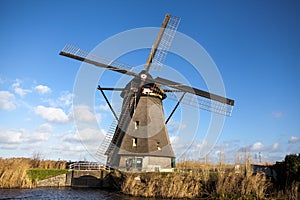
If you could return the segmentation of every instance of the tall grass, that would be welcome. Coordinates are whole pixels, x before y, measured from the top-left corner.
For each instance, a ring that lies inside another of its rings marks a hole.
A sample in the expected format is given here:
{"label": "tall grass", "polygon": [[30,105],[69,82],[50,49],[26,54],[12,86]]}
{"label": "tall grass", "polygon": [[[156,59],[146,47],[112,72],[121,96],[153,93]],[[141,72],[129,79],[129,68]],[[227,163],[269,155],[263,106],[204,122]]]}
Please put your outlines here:
{"label": "tall grass", "polygon": [[24,159],[13,158],[11,159],[0,159],[0,187],[3,188],[29,188],[33,187],[32,183],[27,176],[26,170],[30,167],[30,163],[26,161],[24,163]]}
{"label": "tall grass", "polygon": [[205,186],[209,186],[203,180],[201,176],[196,176],[192,174],[187,173],[187,174],[175,172],[176,173],[169,173],[165,175],[159,173],[143,174],[139,174],[141,181],[137,180],[137,174],[130,174],[125,180],[122,189],[122,193],[129,194],[135,196],[150,197],[173,198],[194,198],[202,196],[210,196],[209,192]]}
{"label": "tall grass", "polygon": [[237,172],[234,170],[220,172],[220,170],[217,175],[216,190],[216,196],[224,198],[234,199],[244,197],[251,198],[260,199],[264,198],[269,195],[267,192],[271,184],[270,180],[267,180],[266,175],[262,173],[258,173],[254,174],[250,165],[248,164],[242,166],[242,169]]}
{"label": "tall grass", "polygon": [[266,197],[270,182],[264,174],[253,174],[250,165],[244,164],[241,169],[237,172],[232,165],[217,165],[192,162],[179,163],[176,172],[164,174],[160,173],[127,174],[122,187],[122,192],[129,195],[145,197],[176,198],[209,198],[213,199],[217,198],[226,199],[237,199],[241,198],[258,199],[262,199]]}
{"label": "tall grass", "polygon": [[14,158],[4,159],[0,158],[0,188],[30,188],[35,187],[35,183],[28,177],[27,170],[31,168],[55,169],[65,169],[66,166],[66,162],[62,161],[39,160],[35,159],[23,158]]}

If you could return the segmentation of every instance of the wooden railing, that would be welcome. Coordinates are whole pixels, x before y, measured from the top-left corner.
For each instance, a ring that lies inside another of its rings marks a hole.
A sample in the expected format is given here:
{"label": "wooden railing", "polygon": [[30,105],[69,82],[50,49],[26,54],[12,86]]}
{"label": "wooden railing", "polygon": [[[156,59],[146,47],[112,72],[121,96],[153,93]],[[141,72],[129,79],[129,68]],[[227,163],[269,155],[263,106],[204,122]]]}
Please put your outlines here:
{"label": "wooden railing", "polygon": [[76,162],[78,163],[73,163],[69,165],[69,169],[80,170],[105,170],[106,168],[106,166],[102,164],[95,162]]}

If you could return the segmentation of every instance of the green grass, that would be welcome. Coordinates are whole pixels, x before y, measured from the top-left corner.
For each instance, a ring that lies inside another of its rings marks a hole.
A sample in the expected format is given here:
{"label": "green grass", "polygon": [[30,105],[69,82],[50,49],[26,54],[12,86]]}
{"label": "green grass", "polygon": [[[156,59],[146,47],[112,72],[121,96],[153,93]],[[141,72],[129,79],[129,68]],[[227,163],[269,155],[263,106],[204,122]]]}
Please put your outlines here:
{"label": "green grass", "polygon": [[36,181],[45,179],[56,176],[58,175],[67,173],[68,170],[64,169],[47,169],[31,168],[33,169],[28,169],[27,172],[28,177],[33,181]]}

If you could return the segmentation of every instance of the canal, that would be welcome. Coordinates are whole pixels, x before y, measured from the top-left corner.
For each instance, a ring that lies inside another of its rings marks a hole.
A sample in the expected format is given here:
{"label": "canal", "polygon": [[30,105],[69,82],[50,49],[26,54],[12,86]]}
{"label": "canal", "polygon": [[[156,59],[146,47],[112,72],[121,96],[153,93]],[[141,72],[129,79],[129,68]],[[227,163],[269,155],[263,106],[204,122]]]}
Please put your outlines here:
{"label": "canal", "polygon": [[[51,200],[55,199],[72,200],[116,200],[122,199],[127,200],[137,200],[141,198],[131,197],[126,195],[121,194],[117,192],[112,192],[98,189],[82,188],[74,188],[64,187],[62,188],[47,188],[25,189],[0,189],[0,199],[2,200],[6,199],[15,200],[20,200],[24,199],[33,200]],[[143,199],[152,199],[150,198],[142,198]]]}

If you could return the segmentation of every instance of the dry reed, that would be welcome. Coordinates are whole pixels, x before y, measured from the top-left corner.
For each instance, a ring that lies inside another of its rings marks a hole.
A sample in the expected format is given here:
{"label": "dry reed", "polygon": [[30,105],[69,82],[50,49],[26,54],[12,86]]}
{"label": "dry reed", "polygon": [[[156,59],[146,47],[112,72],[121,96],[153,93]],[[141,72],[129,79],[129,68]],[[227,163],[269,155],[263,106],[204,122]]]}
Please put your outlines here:
{"label": "dry reed", "polygon": [[133,173],[127,174],[122,186],[122,192],[133,196],[167,198],[186,198],[225,199],[238,199],[242,198],[251,199],[261,199],[266,198],[267,194],[266,192],[271,183],[264,174],[254,174],[250,165],[244,164],[241,169],[237,172],[232,165],[216,165],[193,162],[185,162],[178,165],[176,172],[170,173]]}
{"label": "dry reed", "polygon": [[66,162],[62,161],[41,160],[25,158],[14,158],[4,159],[0,158],[0,188],[30,188],[35,187],[35,183],[32,182],[29,178],[27,174],[27,170],[31,168],[57,169],[65,169],[66,165]]}

